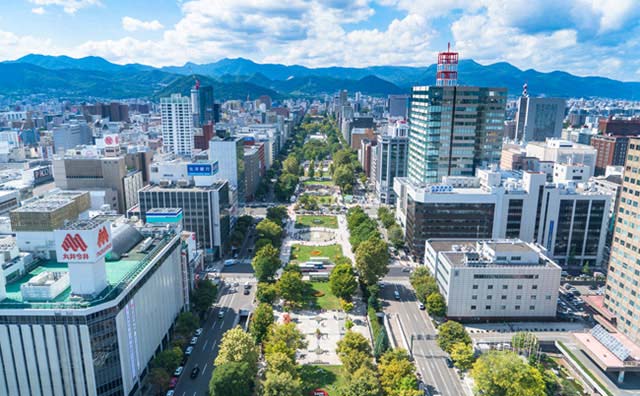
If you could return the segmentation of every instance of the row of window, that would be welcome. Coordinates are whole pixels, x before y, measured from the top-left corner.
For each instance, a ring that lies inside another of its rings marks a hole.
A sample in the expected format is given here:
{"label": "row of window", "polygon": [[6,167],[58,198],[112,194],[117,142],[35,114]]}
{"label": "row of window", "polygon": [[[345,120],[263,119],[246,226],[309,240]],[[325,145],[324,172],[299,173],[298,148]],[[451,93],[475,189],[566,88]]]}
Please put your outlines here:
{"label": "row of window", "polygon": [[[493,296],[494,295],[487,295],[485,299],[488,300],[492,300]],[[501,295],[501,300],[507,300],[508,296],[506,295]],[[537,295],[531,295],[530,298],[532,300],[537,300]],[[522,295],[516,295],[516,300],[522,300]],[[478,299],[478,295],[472,295],[472,300],[476,300]],[[546,300],[551,300],[551,295],[544,296]]]}
{"label": "row of window", "polygon": [[[490,284],[488,286],[487,284],[487,289],[490,290],[494,289],[494,285]],[[479,285],[477,284],[475,284],[471,287],[475,290],[479,289]],[[521,290],[523,289],[523,285],[521,284],[516,286],[517,290]],[[502,290],[508,290],[509,286],[507,285],[502,285]],[[536,290],[538,289],[538,285],[532,285],[531,288],[532,290]]]}
{"label": "row of window", "polygon": [[[485,310],[492,310],[492,306],[490,305],[485,305]],[[506,310],[508,306],[504,305],[500,305],[500,310]],[[531,311],[535,310],[535,305],[530,305],[529,308],[530,312]],[[477,310],[477,306],[475,305],[471,305],[470,308],[472,310]],[[521,310],[521,306],[519,305],[515,305],[514,308],[516,310]]]}

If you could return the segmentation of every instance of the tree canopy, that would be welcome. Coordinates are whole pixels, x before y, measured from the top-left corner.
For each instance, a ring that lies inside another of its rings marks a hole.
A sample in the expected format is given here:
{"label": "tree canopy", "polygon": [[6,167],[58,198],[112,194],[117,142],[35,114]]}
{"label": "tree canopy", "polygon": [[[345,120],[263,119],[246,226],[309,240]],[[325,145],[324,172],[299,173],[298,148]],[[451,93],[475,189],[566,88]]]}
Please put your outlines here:
{"label": "tree canopy", "polygon": [[245,362],[229,362],[216,367],[212,374],[209,386],[209,392],[211,396],[225,396],[229,395],[246,396],[250,396],[253,394],[254,380],[254,375],[249,364]]}
{"label": "tree canopy", "polygon": [[454,321],[448,321],[439,326],[438,331],[438,344],[442,349],[448,353],[451,353],[452,346],[457,343],[471,344],[471,338],[462,324]]}
{"label": "tree canopy", "polygon": [[274,315],[272,306],[270,304],[262,303],[258,305],[253,314],[250,325],[250,331],[254,338],[257,344],[263,343],[262,342],[267,333],[269,328],[274,322]]}
{"label": "tree canopy", "polygon": [[252,261],[252,266],[254,270],[256,278],[261,282],[266,282],[272,279],[282,264],[279,258],[279,252],[273,245],[269,244],[260,248],[256,253]]}
{"label": "tree canopy", "polygon": [[221,366],[229,362],[247,363],[254,374],[257,368],[258,350],[252,336],[238,326],[224,333],[215,362],[215,366]]}
{"label": "tree canopy", "polygon": [[352,296],[357,288],[357,281],[352,267],[350,263],[343,263],[335,266],[330,274],[329,281],[331,292],[336,296],[345,300],[350,301]]}
{"label": "tree canopy", "polygon": [[480,356],[473,366],[471,374],[474,379],[476,393],[488,396],[540,396],[545,395],[545,383],[542,375],[539,370],[525,363],[517,354],[510,351],[490,351]]}
{"label": "tree canopy", "polygon": [[356,251],[356,266],[359,275],[360,281],[368,285],[372,285],[378,282],[380,278],[384,276],[388,271],[388,267],[389,255],[386,243],[382,240],[378,238],[371,238],[361,243]]}

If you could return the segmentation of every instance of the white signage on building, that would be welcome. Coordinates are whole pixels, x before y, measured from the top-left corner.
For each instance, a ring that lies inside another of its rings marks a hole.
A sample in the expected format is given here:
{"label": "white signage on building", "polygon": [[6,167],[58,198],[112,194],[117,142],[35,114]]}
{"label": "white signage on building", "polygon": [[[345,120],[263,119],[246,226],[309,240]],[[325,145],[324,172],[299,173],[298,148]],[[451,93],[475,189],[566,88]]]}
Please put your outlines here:
{"label": "white signage on building", "polygon": [[76,230],[72,229],[58,230],[54,232],[57,259],[61,262],[81,262],[92,263],[97,261],[106,255],[112,248],[111,232],[109,223],[104,222],[91,229],[80,229]]}

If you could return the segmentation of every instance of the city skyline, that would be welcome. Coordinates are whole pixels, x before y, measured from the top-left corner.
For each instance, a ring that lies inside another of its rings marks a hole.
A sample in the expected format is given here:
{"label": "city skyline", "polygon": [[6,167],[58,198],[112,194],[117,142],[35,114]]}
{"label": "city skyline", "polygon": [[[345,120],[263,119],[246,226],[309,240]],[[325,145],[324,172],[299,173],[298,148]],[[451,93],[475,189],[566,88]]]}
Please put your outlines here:
{"label": "city skyline", "polygon": [[450,42],[462,57],[486,64],[506,61],[520,68],[544,71],[562,70],[578,75],[597,75],[628,81],[638,81],[640,77],[640,44],[637,39],[640,28],[634,22],[640,12],[632,0],[613,2],[576,0],[565,2],[538,1],[532,4],[523,1],[461,0],[440,4],[429,2],[421,4],[398,0],[344,2],[340,1],[321,2],[302,0],[286,4],[276,2],[193,0],[157,2],[150,8],[147,1],[63,0],[26,0],[0,4],[0,60],[12,60],[31,53],[79,57],[95,55],[116,63],[141,63],[156,66],[181,65],[186,62],[209,63],[224,58],[245,57],[261,63],[298,64],[311,67],[337,66],[406,65],[431,65],[436,53]]}

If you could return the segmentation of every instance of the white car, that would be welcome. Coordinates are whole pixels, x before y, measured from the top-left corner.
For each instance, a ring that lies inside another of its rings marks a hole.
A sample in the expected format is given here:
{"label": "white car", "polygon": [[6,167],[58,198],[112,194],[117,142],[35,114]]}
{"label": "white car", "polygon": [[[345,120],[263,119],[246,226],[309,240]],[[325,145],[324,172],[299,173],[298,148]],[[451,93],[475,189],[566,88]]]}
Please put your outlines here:
{"label": "white car", "polygon": [[190,356],[192,354],[194,347],[192,346],[188,346],[185,350],[184,355],[186,356]]}
{"label": "white car", "polygon": [[195,332],[195,336],[200,336],[203,332],[203,328],[198,328]]}
{"label": "white car", "polygon": [[223,318],[224,318],[225,313],[225,309],[223,308],[221,308],[218,313],[218,318],[222,319]]}
{"label": "white car", "polygon": [[181,375],[184,369],[184,367],[183,366],[179,366],[178,369],[177,367],[173,374],[177,377]]}
{"label": "white car", "polygon": [[190,341],[190,345],[195,345],[197,343],[198,339],[198,337],[192,337],[192,339]]}

